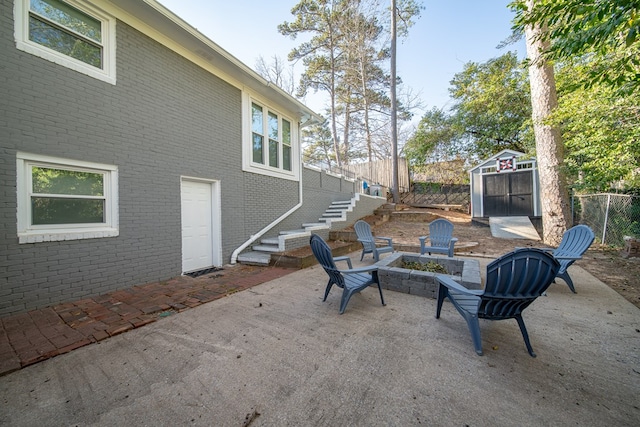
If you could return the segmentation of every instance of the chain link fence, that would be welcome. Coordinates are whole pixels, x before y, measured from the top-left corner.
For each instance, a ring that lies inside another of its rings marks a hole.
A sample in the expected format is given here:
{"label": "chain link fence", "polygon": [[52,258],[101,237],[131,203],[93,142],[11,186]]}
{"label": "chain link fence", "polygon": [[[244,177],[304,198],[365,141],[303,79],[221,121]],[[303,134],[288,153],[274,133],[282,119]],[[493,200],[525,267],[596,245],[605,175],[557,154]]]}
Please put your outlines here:
{"label": "chain link fence", "polygon": [[590,226],[601,244],[616,247],[624,247],[624,236],[640,238],[640,196],[605,193],[603,194],[581,195],[574,195],[572,205],[574,222]]}

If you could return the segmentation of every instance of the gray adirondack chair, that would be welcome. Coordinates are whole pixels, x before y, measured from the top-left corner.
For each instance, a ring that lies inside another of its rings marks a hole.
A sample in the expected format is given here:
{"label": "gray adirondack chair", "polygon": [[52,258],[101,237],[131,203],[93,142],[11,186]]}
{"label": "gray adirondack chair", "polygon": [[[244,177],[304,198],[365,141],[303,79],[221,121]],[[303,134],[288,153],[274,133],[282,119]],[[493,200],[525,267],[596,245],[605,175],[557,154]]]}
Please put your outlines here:
{"label": "gray adirondack chair", "polygon": [[[316,234],[312,234],[310,241],[310,246],[315,257],[328,275],[329,279],[325,290],[323,303],[327,298],[331,289],[334,284],[343,289],[339,311],[340,314],[343,314],[350,299],[353,294],[357,293],[370,286],[377,285],[380,295],[382,305],[385,306],[385,304],[381,286],[378,278],[376,266],[371,266],[353,269],[351,261],[347,256],[333,258],[330,248],[322,238]],[[336,261],[346,261],[349,268],[346,270],[339,270],[336,265]]]}
{"label": "gray adirondack chair", "polygon": [[582,256],[592,244],[595,238],[593,231],[588,226],[580,224],[573,227],[565,232],[560,244],[555,250],[547,249],[560,262],[560,268],[556,277],[564,280],[573,293],[577,293],[572,280],[567,270],[575,261],[582,258]]}
{"label": "gray adirondack chair", "polygon": [[[454,253],[454,246],[458,239],[453,237],[453,224],[445,219],[441,218],[433,221],[429,224],[429,235],[420,237],[419,238],[421,248],[420,250],[420,254],[431,253],[441,253],[445,254],[449,257],[453,257]],[[426,246],[426,240],[429,239],[430,246]]]}
{"label": "gray adirondack chair", "polygon": [[[366,253],[371,253],[375,261],[379,261],[379,255],[383,253],[393,252],[393,247],[392,238],[384,237],[377,237],[373,236],[370,225],[366,222],[359,219],[354,225],[354,227],[358,240],[363,246],[363,250],[361,256],[361,261]],[[378,243],[382,243],[382,245],[378,247]]]}
{"label": "gray adirondack chair", "polygon": [[518,323],[528,351],[532,357],[537,357],[531,346],[528,334],[522,316],[522,311],[528,307],[538,296],[542,295],[555,278],[560,266],[559,262],[550,254],[543,250],[535,248],[522,248],[506,254],[492,262],[487,267],[485,290],[469,290],[446,276],[440,275],[436,277],[439,283],[437,302],[436,318],[440,318],[442,306],[445,298],[449,299],[453,305],[466,321],[471,334],[477,355],[483,355],[479,322],[479,318],[492,320],[515,319]]}

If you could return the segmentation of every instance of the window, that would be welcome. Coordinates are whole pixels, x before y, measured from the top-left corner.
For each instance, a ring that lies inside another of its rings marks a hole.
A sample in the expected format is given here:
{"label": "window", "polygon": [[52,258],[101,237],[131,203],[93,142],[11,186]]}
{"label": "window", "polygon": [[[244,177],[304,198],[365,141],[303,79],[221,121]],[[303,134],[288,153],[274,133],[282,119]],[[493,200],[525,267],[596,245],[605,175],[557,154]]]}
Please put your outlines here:
{"label": "window", "polygon": [[291,168],[291,123],[283,118],[282,123],[282,132],[283,154],[283,169],[289,171],[293,170]]}
{"label": "window", "polygon": [[259,168],[263,174],[266,170],[271,175],[284,174],[291,179],[293,170],[293,147],[292,122],[281,115],[265,106],[261,105],[255,101],[251,101],[251,163],[250,168]]}
{"label": "window", "polygon": [[253,152],[253,162],[261,164],[265,163],[264,162],[264,136],[263,115],[263,111],[261,107],[255,104],[252,104],[252,130]]}
{"label": "window", "polygon": [[91,76],[115,84],[115,19],[84,4],[80,5],[71,0],[16,0],[15,14],[16,32],[16,44],[19,49]]}
{"label": "window", "polygon": [[116,166],[75,161],[23,153],[17,153],[18,231],[19,243],[106,237],[118,236],[118,205],[117,201],[118,183],[118,171]]}

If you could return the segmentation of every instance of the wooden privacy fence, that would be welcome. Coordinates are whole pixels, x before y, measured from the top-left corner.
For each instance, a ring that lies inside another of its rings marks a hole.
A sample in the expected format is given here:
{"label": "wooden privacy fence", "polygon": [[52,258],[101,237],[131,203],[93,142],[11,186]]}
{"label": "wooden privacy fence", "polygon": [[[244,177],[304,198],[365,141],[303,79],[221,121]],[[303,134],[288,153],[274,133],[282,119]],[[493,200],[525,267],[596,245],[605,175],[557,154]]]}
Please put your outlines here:
{"label": "wooden privacy fence", "polygon": [[455,185],[432,183],[415,183],[410,192],[401,193],[401,203],[416,207],[420,207],[443,206],[441,205],[461,207],[464,211],[469,209],[470,201],[470,185]]}
{"label": "wooden privacy fence", "polygon": [[[345,176],[351,175],[367,182],[369,186],[377,184],[381,185],[390,189],[393,187],[393,166],[392,159],[385,159],[372,162],[361,163],[341,166],[341,169],[346,171]],[[400,193],[409,191],[410,185],[408,163],[405,158],[398,158],[398,183]]]}

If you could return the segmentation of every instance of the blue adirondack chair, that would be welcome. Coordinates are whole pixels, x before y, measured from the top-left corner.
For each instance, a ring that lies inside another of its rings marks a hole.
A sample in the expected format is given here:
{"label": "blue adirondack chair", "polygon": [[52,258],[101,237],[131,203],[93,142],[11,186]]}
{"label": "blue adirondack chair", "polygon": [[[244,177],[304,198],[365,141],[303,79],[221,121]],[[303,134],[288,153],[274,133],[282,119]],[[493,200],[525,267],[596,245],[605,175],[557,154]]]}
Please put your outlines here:
{"label": "blue adirondack chair", "polygon": [[[366,253],[372,253],[373,257],[376,262],[379,261],[379,255],[388,252],[393,252],[393,247],[392,238],[384,237],[377,237],[373,236],[370,225],[366,222],[359,219],[354,225],[354,227],[358,240],[363,246],[363,250],[361,256],[361,261]],[[382,243],[382,246],[378,246],[378,242]]]}
{"label": "blue adirondack chair", "polygon": [[556,277],[564,280],[573,293],[577,293],[572,280],[567,270],[575,261],[582,258],[582,256],[592,244],[595,238],[593,231],[588,226],[580,224],[573,227],[565,232],[559,246],[554,250],[548,249],[552,254],[560,263],[560,268]]}
{"label": "blue adirondack chair", "polygon": [[[431,253],[441,253],[445,254],[449,257],[453,257],[454,253],[454,246],[458,239],[452,237],[453,233],[453,224],[447,220],[442,218],[432,221],[429,225],[429,235],[420,237],[419,238],[421,248],[420,250],[420,254]],[[426,246],[426,241],[428,238],[430,242],[430,246]]]}
{"label": "blue adirondack chair", "polygon": [[[380,295],[382,305],[385,306],[382,290],[378,277],[376,266],[370,266],[361,268],[353,269],[349,257],[333,257],[330,248],[322,238],[316,234],[312,234],[310,241],[310,245],[313,253],[318,262],[329,276],[329,280],[325,290],[323,302],[326,300],[331,289],[334,284],[343,289],[340,306],[339,313],[343,314],[352,295],[372,285],[377,285]],[[349,269],[345,270],[341,270],[336,267],[335,261],[346,261]]]}
{"label": "blue adirondack chair", "polygon": [[439,283],[437,302],[436,318],[440,318],[441,311],[444,299],[448,298],[466,321],[472,337],[476,353],[482,355],[482,344],[478,318],[493,320],[515,319],[518,323],[530,356],[535,357],[522,316],[522,311],[530,305],[538,296],[542,295],[555,278],[560,266],[559,262],[550,254],[543,250],[534,248],[522,248],[506,254],[492,262],[487,267],[485,290],[469,290],[446,276],[440,275],[436,277]]}

